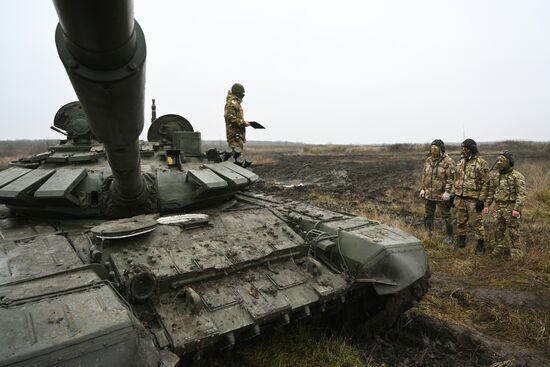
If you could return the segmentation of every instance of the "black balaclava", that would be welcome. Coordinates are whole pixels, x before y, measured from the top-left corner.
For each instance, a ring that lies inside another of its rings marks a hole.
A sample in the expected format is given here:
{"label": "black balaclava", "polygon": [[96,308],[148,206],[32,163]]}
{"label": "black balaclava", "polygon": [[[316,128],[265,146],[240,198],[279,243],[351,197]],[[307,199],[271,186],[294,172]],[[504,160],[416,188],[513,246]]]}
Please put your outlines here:
{"label": "black balaclava", "polygon": [[244,85],[238,84],[240,83],[235,83],[231,88],[231,93],[238,97],[238,98],[243,99],[243,98],[245,94],[245,90],[243,86]]}

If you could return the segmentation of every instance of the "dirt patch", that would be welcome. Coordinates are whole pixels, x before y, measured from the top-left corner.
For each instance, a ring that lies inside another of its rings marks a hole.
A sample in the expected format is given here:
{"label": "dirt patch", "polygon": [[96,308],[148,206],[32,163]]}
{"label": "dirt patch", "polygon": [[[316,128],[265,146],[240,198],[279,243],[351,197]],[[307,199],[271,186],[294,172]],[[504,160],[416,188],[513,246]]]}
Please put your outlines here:
{"label": "dirt patch", "polygon": [[364,348],[369,348],[369,359],[376,361],[383,361],[392,366],[481,366],[490,365],[494,357],[490,348],[472,331],[457,325],[452,326],[439,320],[417,312],[411,312],[400,320],[398,324],[391,329],[376,336],[370,341],[364,344]]}
{"label": "dirt patch", "polygon": [[[374,154],[338,155],[322,155],[294,156],[289,154],[281,155],[276,163],[268,165],[258,165],[254,169],[266,182],[283,187],[312,185],[321,188],[325,193],[345,194],[355,197],[367,198],[375,200],[388,201],[388,191],[399,189],[408,189],[414,186],[419,177],[416,172],[423,155],[418,153],[407,156],[401,156],[393,154]],[[400,200],[397,196],[389,200]],[[415,172],[411,177],[410,172]]]}
{"label": "dirt patch", "polygon": [[536,311],[550,310],[550,298],[546,297],[547,295],[545,291],[541,289],[515,288],[500,288],[490,287],[483,285],[476,284],[473,282],[465,282],[442,275],[434,275],[431,279],[431,285],[435,288],[446,287],[460,289],[466,289],[476,298],[482,301],[498,304],[511,307],[520,307]]}

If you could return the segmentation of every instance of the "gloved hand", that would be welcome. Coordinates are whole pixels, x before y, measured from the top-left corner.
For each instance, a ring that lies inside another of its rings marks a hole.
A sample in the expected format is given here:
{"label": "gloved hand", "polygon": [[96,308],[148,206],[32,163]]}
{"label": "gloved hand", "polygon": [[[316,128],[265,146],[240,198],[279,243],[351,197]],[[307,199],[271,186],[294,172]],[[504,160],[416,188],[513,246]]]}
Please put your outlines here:
{"label": "gloved hand", "polygon": [[519,219],[521,215],[522,214],[518,211],[514,210],[512,212],[512,217],[515,217]]}
{"label": "gloved hand", "polygon": [[447,192],[445,192],[442,194],[442,198],[445,202],[446,201],[450,200],[451,195]]}
{"label": "gloved hand", "polygon": [[482,212],[482,211],[484,208],[484,202],[478,199],[477,198],[475,206],[475,210],[478,212]]}
{"label": "gloved hand", "polygon": [[423,199],[425,198],[425,191],[426,190],[422,189],[419,194],[419,197]]}

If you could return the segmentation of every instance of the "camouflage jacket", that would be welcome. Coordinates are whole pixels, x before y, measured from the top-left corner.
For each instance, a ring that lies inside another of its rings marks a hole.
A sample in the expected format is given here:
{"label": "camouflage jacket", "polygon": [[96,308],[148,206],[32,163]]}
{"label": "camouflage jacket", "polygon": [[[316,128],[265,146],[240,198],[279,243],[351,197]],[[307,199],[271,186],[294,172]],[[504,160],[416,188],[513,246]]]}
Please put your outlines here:
{"label": "camouflage jacket", "polygon": [[489,169],[486,161],[478,155],[474,155],[470,160],[461,159],[456,167],[455,177],[452,194],[463,197],[467,197],[484,201],[486,201],[489,178]]}
{"label": "camouflage jacket", "polygon": [[224,111],[224,115],[226,126],[230,125],[234,128],[245,127],[245,123],[243,110],[241,104],[242,100],[233,94],[228,90]]}
{"label": "camouflage jacket", "polygon": [[503,202],[514,203],[514,210],[521,212],[525,202],[526,194],[525,178],[521,173],[515,170],[511,170],[510,172],[504,173],[498,172],[492,176],[489,183],[489,187],[487,199],[487,206],[494,202]]}
{"label": "camouflage jacket", "polygon": [[431,156],[430,156],[425,160],[422,177],[422,188],[425,192],[425,197],[427,200],[442,201],[442,194],[445,192],[451,193],[455,171],[455,162],[446,152],[442,157],[435,159]]}

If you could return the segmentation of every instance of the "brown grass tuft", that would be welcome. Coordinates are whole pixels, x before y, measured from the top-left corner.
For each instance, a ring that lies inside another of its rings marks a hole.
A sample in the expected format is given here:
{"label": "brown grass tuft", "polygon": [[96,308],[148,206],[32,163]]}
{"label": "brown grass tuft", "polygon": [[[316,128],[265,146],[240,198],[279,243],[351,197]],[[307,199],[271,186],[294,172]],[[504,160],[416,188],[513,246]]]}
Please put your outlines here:
{"label": "brown grass tuft", "polygon": [[[233,350],[231,360],[237,360],[237,366],[288,367],[300,366],[307,367],[331,367],[335,366],[364,367],[381,367],[385,364],[375,364],[371,362],[366,362],[363,353],[346,338],[333,335],[328,335],[324,332],[313,327],[298,326],[278,333],[271,337],[264,337],[244,344]],[[217,356],[213,359],[205,361],[204,365],[213,367],[226,366],[226,360]]]}

